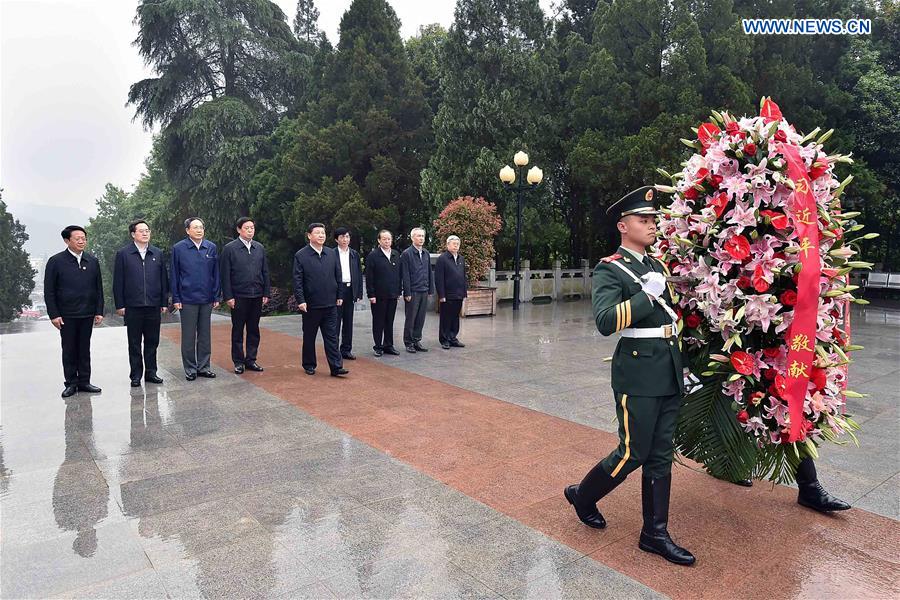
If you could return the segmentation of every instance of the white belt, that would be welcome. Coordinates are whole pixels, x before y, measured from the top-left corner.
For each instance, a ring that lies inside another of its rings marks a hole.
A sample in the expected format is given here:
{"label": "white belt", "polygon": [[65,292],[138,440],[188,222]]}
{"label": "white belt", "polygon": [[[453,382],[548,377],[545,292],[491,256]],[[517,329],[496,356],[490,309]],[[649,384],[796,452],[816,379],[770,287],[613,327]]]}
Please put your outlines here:
{"label": "white belt", "polygon": [[620,331],[623,337],[634,338],[664,338],[662,339],[673,337],[675,332],[672,325],[665,325],[665,326],[649,328],[626,328]]}

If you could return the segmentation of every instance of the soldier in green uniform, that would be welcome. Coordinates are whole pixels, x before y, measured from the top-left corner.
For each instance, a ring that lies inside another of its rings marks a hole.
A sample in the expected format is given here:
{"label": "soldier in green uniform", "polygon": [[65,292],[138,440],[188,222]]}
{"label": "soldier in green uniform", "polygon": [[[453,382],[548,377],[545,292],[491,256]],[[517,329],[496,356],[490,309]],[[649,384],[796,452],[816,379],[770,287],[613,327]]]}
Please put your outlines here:
{"label": "soldier in green uniform", "polygon": [[607,524],[596,503],[621,483],[631,471],[642,466],[642,492],[643,524],[639,544],[639,549],[658,554],[675,564],[690,565],[696,560],[691,553],[673,542],[667,530],[674,434],[684,388],[684,378],[676,315],[672,309],[674,292],[666,283],[666,269],[661,262],[647,255],[646,250],[656,239],[656,211],[653,187],[643,187],[626,195],[607,210],[621,235],[621,245],[617,253],[602,259],[593,272],[592,307],[597,329],[605,336],[620,332],[621,337],[612,359],[612,382],[619,425],[619,443],[616,449],[592,469],[578,485],[568,486],[564,491],[566,499],[573,505],[580,520],[590,527],[601,529]]}

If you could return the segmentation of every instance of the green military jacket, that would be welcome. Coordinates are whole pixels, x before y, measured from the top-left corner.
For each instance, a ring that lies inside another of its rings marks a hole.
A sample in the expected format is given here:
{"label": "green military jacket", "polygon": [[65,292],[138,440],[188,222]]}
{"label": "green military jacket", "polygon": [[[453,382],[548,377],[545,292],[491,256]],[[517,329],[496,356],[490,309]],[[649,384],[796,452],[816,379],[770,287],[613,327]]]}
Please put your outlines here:
{"label": "green military jacket", "polygon": [[[614,263],[619,263],[638,278],[652,270],[665,274],[665,267],[661,262],[651,257],[651,268],[640,262],[621,246],[616,254],[601,260],[593,271],[592,284],[592,306],[597,330],[606,337],[628,327],[641,328],[653,328],[672,324],[672,319],[668,312],[641,290],[641,285]],[[684,393],[680,341],[676,338],[633,338],[621,337],[612,358],[612,387],[614,391],[635,396],[663,396]],[[668,285],[663,298],[670,308],[674,307],[672,287]]]}

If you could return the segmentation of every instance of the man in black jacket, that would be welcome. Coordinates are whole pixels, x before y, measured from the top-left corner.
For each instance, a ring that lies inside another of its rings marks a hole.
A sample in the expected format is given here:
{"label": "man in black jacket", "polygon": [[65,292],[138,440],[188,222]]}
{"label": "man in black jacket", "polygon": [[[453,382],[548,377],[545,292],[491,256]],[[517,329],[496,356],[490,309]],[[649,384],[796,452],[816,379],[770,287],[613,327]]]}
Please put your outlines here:
{"label": "man in black jacket", "polygon": [[442,349],[448,349],[452,347],[465,347],[457,338],[459,330],[459,318],[463,300],[467,295],[466,271],[464,259],[459,253],[460,238],[454,235],[447,237],[447,250],[436,260],[434,278],[439,301],[439,339]]}
{"label": "man in black jacket", "polygon": [[342,304],[338,311],[337,333],[340,341],[340,351],[343,358],[349,360],[355,360],[352,350],[353,321],[355,302],[362,299],[362,271],[358,252],[350,247],[351,236],[348,227],[338,227],[333,234],[337,244],[337,252],[341,269],[341,275],[340,296],[342,300]]}
{"label": "man in black jacket", "polygon": [[427,304],[428,298],[434,291],[434,283],[430,260],[430,253],[424,248],[425,232],[424,228],[416,227],[411,230],[410,235],[413,244],[402,253],[400,259],[402,291],[405,302],[404,343],[407,351],[411,353],[428,351],[421,343],[423,329],[427,311]]}
{"label": "man in black jacket", "polygon": [[129,224],[129,232],[133,241],[119,250],[115,257],[113,281],[113,293],[117,314],[124,317],[127,332],[131,387],[139,387],[142,374],[147,382],[159,384],[164,381],[157,375],[157,349],[160,335],[161,313],[166,312],[168,304],[168,275],[162,250],[150,244],[151,232],[149,225],[141,219]]}
{"label": "man in black jacket", "polygon": [[68,248],[51,257],[45,266],[44,289],[45,302],[51,322],[61,333],[62,358],[65,380],[62,397],[67,398],[79,391],[99,393],[102,389],[91,384],[90,343],[93,326],[101,323],[103,319],[104,299],[100,266],[97,259],[84,251],[87,241],[85,229],[71,224],[60,233]]}
{"label": "man in black jacket", "polygon": [[393,325],[398,299],[401,293],[399,253],[391,249],[392,233],[384,229],[378,232],[378,246],[371,251],[366,260],[366,287],[372,313],[374,346],[374,352],[377,357],[385,354],[396,355],[400,354],[393,346]]}
{"label": "man in black jacket", "polygon": [[[268,303],[271,291],[266,253],[263,245],[253,239],[255,232],[255,222],[248,217],[240,217],[235,226],[239,237],[224,246],[222,252],[220,270],[222,281],[223,298],[231,310],[232,329],[231,336],[231,352],[235,373],[242,374],[245,369],[260,372],[265,370],[256,363],[260,337],[259,323],[263,306]],[[244,331],[246,327],[246,353],[244,346]]]}
{"label": "man in black jacket", "polygon": [[341,279],[341,271],[336,251],[324,246],[326,238],[325,226],[320,223],[311,223],[308,228],[309,245],[299,250],[294,256],[293,271],[294,294],[299,309],[303,314],[303,324],[302,360],[304,371],[309,375],[314,375],[317,364],[315,342],[319,329],[321,329],[327,359],[329,364],[331,375],[336,377],[347,374],[348,370],[344,369],[337,342],[337,308],[343,304],[338,292]]}

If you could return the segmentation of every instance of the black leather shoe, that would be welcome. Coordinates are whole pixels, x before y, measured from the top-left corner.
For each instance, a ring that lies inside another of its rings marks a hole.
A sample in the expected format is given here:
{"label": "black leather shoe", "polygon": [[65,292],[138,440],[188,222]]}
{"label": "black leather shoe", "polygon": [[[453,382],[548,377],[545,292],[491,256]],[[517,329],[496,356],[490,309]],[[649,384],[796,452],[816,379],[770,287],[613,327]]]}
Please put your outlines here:
{"label": "black leather shoe", "polygon": [[661,478],[642,477],[642,488],[643,527],[640,534],[639,549],[656,554],[675,564],[682,565],[691,565],[695,562],[695,558],[688,550],[677,545],[671,538],[667,530],[667,524],[671,483],[671,474]]}
{"label": "black leather shoe", "polygon": [[255,362],[252,362],[245,365],[246,369],[251,371],[258,372],[263,372],[264,368],[260,366]]}
{"label": "black leather shoe", "polygon": [[245,367],[243,364],[239,364],[234,366],[234,373],[236,374],[240,374],[244,373]]}
{"label": "black leather shoe", "polygon": [[420,343],[416,342],[413,346],[416,351],[421,352],[428,352],[428,349],[422,346]]}
{"label": "black leather shoe", "polygon": [[209,371],[205,371],[201,372],[198,372],[197,376],[205,378],[209,378],[211,379],[216,377],[216,373]]}
{"label": "black leather shoe", "polygon": [[378,357],[380,357],[383,355],[383,351],[380,349],[374,349],[374,355]]}
{"label": "black leather shoe", "polygon": [[849,510],[851,507],[848,503],[833,496],[824,489],[818,481],[799,486],[798,501],[800,505],[822,513]]}
{"label": "black leather shoe", "polygon": [[159,377],[155,374],[151,375],[146,375],[145,377],[145,381],[151,383],[157,384],[161,384],[163,383],[163,379]]}
{"label": "black leather shoe", "polygon": [[89,384],[80,384],[77,386],[79,391],[90,393],[99,393],[102,391],[101,388],[94,385],[87,383]]}
{"label": "black leather shoe", "polygon": [[386,354],[393,355],[397,356],[400,353],[393,347],[388,347],[382,351]]}
{"label": "black leather shoe", "polygon": [[405,348],[408,353],[416,353],[416,349],[411,345],[406,345]]}
{"label": "black leather shoe", "polygon": [[748,487],[748,488],[753,486],[753,480],[748,478],[746,479],[739,480],[732,482],[736,485],[744,487]]}
{"label": "black leather shoe", "polygon": [[311,368],[304,368],[304,372],[308,375],[315,375],[315,369]]}
{"label": "black leather shoe", "polygon": [[587,526],[598,529],[604,529],[607,524],[604,518],[594,505],[592,511],[590,507],[581,509],[577,503],[578,499],[577,495],[578,489],[578,485],[570,485],[564,489],[564,495],[567,500],[574,508],[579,519]]}
{"label": "black leather shoe", "polygon": [[345,375],[346,375],[350,372],[347,369],[343,368],[339,368],[339,369],[331,371],[330,375],[333,377],[339,377]]}
{"label": "black leather shoe", "polygon": [[132,379],[130,382],[130,386],[134,388],[140,387],[142,382],[138,379]]}
{"label": "black leather shoe", "polygon": [[457,340],[452,340],[448,343],[453,347],[464,348],[465,344]]}
{"label": "black leather shoe", "polygon": [[73,396],[77,391],[77,385],[66,385],[60,397],[67,398]]}
{"label": "black leather shoe", "polygon": [[348,354],[342,354],[342,358],[346,360],[356,360],[356,356],[355,355],[351,353],[346,353]]}
{"label": "black leather shoe", "polygon": [[196,373],[186,374],[186,380],[189,381],[193,381],[197,378],[197,374]]}
{"label": "black leather shoe", "polygon": [[441,345],[442,349],[449,350],[451,346],[450,345],[450,344],[446,342],[442,342]]}

